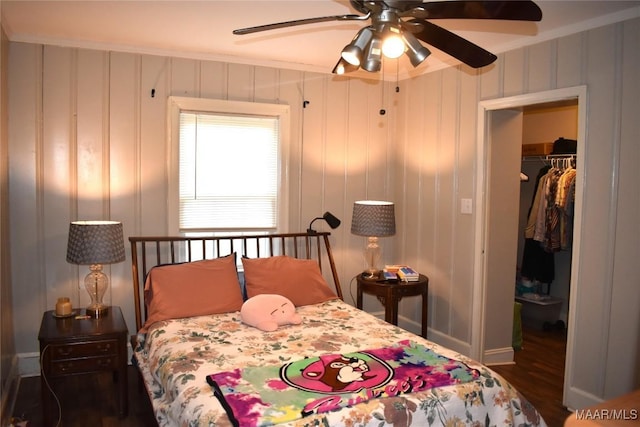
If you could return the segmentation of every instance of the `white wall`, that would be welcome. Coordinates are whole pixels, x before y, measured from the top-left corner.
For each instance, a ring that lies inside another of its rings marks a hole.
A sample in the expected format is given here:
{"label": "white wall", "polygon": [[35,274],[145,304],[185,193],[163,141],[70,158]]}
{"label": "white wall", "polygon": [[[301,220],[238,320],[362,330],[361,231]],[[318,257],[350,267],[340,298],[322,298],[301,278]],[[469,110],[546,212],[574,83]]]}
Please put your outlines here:
{"label": "white wall", "polygon": [[[584,328],[577,339],[574,386],[589,399],[607,397],[632,389],[638,359],[640,286],[634,268],[639,257],[640,177],[640,132],[636,102],[640,95],[635,79],[640,68],[640,20],[636,19],[503,54],[495,64],[480,72],[461,67],[444,70],[400,82],[399,94],[386,84],[386,116],[380,116],[382,89],[375,82],[234,64],[13,43],[10,47],[9,137],[12,247],[16,346],[19,353],[37,352],[37,333],[42,312],[53,307],[56,297],[69,294],[77,307],[87,305],[88,297],[77,286],[85,271],[64,262],[68,224],[71,219],[113,218],[124,221],[125,235],[162,234],[166,229],[166,157],[164,120],[166,96],[173,95],[289,103],[292,108],[291,188],[290,229],[305,230],[309,220],[328,209],[344,221],[331,239],[347,301],[350,297],[350,279],[364,267],[361,258],[363,239],[349,234],[352,201],[364,198],[388,199],[397,203],[398,235],[383,241],[387,262],[409,263],[430,277],[429,337],[464,352],[470,350],[472,325],[474,252],[474,215],[460,215],[459,199],[473,197],[476,175],[476,138],[478,101],[583,84],[588,86],[588,121],[584,207],[583,270],[579,272],[580,293],[574,314]],[[134,324],[130,293],[130,268],[127,262],[110,267],[112,285],[109,302],[123,307],[129,327]],[[409,328],[418,325],[420,300],[408,298],[401,302],[401,311]],[[488,341],[510,346],[511,335],[488,330]],[[381,309],[374,297],[366,302],[365,309]]]}

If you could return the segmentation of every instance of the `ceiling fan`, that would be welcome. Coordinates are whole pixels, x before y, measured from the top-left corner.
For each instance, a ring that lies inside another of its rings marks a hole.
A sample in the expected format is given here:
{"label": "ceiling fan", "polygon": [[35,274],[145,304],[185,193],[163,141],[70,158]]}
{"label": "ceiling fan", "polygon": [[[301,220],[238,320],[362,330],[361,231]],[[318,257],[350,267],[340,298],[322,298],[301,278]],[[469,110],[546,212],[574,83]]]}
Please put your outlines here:
{"label": "ceiling fan", "polygon": [[364,15],[351,14],[310,18],[263,25],[233,30],[233,34],[241,35],[282,28],[331,21],[371,21],[370,25],[363,27],[349,44],[344,47],[339,60],[332,72],[338,74],[355,71],[360,68],[370,72],[376,72],[381,69],[383,56],[389,58],[399,58],[403,53],[407,55],[412,65],[416,67],[430,55],[430,51],[420,41],[439,49],[473,68],[479,68],[490,64],[497,59],[495,55],[467,40],[429,21],[437,19],[478,19],[540,21],[542,17],[542,10],[531,0],[507,1],[446,1],[396,0],[350,0],[352,7]]}

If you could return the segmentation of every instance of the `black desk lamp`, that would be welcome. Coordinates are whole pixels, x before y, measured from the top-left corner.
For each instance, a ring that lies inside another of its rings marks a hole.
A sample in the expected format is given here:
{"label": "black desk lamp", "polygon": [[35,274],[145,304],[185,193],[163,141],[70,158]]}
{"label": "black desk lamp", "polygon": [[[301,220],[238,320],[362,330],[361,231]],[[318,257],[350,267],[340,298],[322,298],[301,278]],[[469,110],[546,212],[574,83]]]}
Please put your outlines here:
{"label": "black desk lamp", "polygon": [[315,218],[311,221],[307,230],[307,233],[316,233],[317,231],[312,228],[312,224],[317,220],[322,219],[326,221],[331,228],[332,229],[334,229],[338,227],[341,223],[341,221],[336,217],[334,215],[327,211],[322,217],[317,217]]}

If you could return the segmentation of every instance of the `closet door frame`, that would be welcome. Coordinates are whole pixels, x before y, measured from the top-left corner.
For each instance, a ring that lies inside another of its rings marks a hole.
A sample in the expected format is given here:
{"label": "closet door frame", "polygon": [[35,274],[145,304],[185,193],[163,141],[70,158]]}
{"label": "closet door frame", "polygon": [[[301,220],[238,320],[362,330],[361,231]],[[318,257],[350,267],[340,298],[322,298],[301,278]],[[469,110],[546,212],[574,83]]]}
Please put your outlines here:
{"label": "closet door frame", "polygon": [[[584,152],[585,154],[587,93],[585,85],[482,101],[478,104],[477,157],[475,177],[475,201],[474,272],[473,319],[471,347],[472,357],[484,362],[487,358],[487,334],[487,315],[490,311],[492,303],[488,288],[487,273],[490,267],[488,263],[491,248],[489,246],[490,202],[489,185],[492,165],[491,156],[492,123],[494,118],[504,110],[522,109],[527,106],[566,100],[578,100],[578,130],[576,164],[578,172],[576,178],[576,191],[571,273],[569,310],[567,328],[567,346],[563,400],[563,405],[571,407],[571,402],[577,398],[573,395],[581,392],[572,387],[572,381],[575,375],[573,368],[575,359],[580,357],[574,350],[575,338],[579,333],[574,314],[578,301],[576,284],[579,274],[581,260],[580,247],[581,224],[583,211],[583,200],[585,165]],[[504,319],[505,322],[511,323],[513,319]],[[500,167],[494,163],[494,167]]]}

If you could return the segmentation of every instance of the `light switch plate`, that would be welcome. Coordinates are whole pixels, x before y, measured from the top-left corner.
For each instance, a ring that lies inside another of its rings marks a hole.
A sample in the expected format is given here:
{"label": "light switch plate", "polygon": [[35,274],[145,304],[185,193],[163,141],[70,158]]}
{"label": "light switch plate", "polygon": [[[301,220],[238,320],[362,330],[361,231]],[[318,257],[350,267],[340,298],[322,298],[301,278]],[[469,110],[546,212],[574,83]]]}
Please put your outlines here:
{"label": "light switch plate", "polygon": [[461,214],[472,214],[472,199],[467,198],[463,198],[462,200],[461,198],[461,205],[460,210]]}

